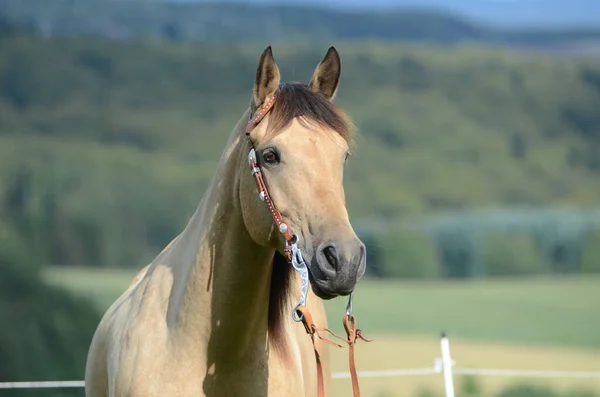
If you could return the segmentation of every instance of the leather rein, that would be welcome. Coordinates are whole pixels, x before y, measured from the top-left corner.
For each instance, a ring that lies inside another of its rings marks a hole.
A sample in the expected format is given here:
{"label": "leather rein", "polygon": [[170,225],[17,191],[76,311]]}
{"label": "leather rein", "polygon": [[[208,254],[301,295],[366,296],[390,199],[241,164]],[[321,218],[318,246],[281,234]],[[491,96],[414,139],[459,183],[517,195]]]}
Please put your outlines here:
{"label": "leather rein", "polygon": [[[317,367],[317,377],[318,397],[325,397],[324,377],[321,359],[315,344],[315,335],[321,340],[333,346],[340,347],[343,346],[321,336],[318,331],[326,331],[338,339],[342,339],[326,328],[320,330],[314,323],[310,312],[306,304],[306,300],[308,288],[308,270],[298,246],[298,237],[291,229],[275,206],[270,196],[258,163],[255,146],[250,136],[251,131],[258,125],[275,104],[277,93],[275,93],[264,103],[254,117],[250,116],[245,132],[249,146],[248,161],[258,189],[259,198],[267,204],[273,219],[286,243],[285,255],[289,263],[300,273],[302,280],[302,297],[292,312],[293,319],[297,322],[302,322],[312,341]],[[354,397],[361,397],[355,363],[355,353],[354,346],[358,338],[367,342],[372,342],[363,337],[361,330],[356,328],[356,322],[352,312],[352,293],[349,300],[346,312],[343,318],[343,324],[347,337],[345,341],[349,347],[349,366],[351,377]]]}

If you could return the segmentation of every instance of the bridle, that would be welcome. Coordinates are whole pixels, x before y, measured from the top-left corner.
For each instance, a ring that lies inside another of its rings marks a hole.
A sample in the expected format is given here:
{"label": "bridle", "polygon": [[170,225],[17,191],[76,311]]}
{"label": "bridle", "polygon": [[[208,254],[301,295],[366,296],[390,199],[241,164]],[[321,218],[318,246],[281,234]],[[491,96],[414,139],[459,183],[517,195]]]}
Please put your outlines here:
{"label": "bridle", "polygon": [[[257,160],[256,151],[254,144],[250,136],[251,132],[274,106],[277,95],[277,91],[264,103],[254,117],[250,116],[245,132],[249,146],[248,161],[258,189],[259,198],[266,203],[278,230],[285,240],[285,255],[288,261],[301,276],[302,284],[302,290],[300,299],[292,311],[292,319],[297,322],[302,322],[307,332],[311,337],[317,365],[318,397],[325,397],[323,373],[321,360],[315,344],[315,335],[323,341],[337,347],[343,346],[322,337],[319,333],[320,329],[314,324],[311,313],[306,305],[309,284],[308,269],[298,245],[298,237],[291,229],[275,206],[270,196]],[[343,324],[347,337],[346,342],[349,347],[349,365],[352,382],[354,397],[359,397],[360,393],[354,357],[354,347],[357,339],[359,338],[367,342],[371,342],[362,336],[361,330],[356,328],[356,322],[352,313],[353,307],[353,294],[350,293],[345,315],[343,317]],[[338,338],[342,339],[325,327],[320,331],[325,331]]]}

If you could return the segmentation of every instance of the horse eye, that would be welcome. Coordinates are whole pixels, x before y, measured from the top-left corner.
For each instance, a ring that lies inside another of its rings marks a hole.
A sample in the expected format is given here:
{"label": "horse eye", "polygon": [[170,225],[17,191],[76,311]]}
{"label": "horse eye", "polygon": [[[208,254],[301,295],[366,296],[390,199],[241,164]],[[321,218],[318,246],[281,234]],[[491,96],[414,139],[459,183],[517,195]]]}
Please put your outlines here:
{"label": "horse eye", "polygon": [[280,162],[279,157],[275,150],[271,149],[267,149],[263,154],[263,159],[265,163],[270,164],[275,164]]}
{"label": "horse eye", "polygon": [[349,158],[350,154],[350,152],[346,152],[344,157],[344,161],[345,161]]}

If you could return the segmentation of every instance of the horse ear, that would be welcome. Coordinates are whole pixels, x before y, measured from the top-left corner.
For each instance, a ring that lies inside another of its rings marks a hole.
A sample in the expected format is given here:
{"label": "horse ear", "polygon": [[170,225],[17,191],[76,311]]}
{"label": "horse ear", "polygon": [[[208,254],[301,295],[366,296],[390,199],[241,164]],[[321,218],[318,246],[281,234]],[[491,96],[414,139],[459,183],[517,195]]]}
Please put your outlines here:
{"label": "horse ear", "polygon": [[312,79],[308,86],[311,91],[322,94],[329,100],[333,99],[337,91],[341,72],[341,60],[338,52],[333,45],[331,46],[323,59],[315,69]]}
{"label": "horse ear", "polygon": [[254,110],[263,104],[268,97],[276,91],[280,83],[280,74],[279,69],[273,57],[271,46],[268,46],[263,52],[259,60],[253,91],[253,97],[251,107]]}

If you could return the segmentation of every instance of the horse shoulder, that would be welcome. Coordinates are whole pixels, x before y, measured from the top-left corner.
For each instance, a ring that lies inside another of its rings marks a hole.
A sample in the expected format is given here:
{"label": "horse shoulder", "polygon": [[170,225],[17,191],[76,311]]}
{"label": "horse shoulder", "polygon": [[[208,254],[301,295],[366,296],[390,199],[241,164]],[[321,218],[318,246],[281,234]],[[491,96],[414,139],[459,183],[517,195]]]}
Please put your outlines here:
{"label": "horse shoulder", "polygon": [[[86,369],[86,397],[120,395],[124,384],[127,389],[126,395],[143,395],[153,382],[144,382],[144,373],[160,373],[160,369],[148,367],[160,367],[163,362],[161,357],[167,357],[167,331],[164,322],[167,298],[170,287],[168,273],[164,267],[156,268],[147,265],[136,274],[126,291],[111,305],[102,318],[93,337],[89,351]],[[131,383],[131,379],[139,379],[139,382]],[[107,382],[111,378],[111,385]],[[137,393],[134,389],[140,389]]]}

